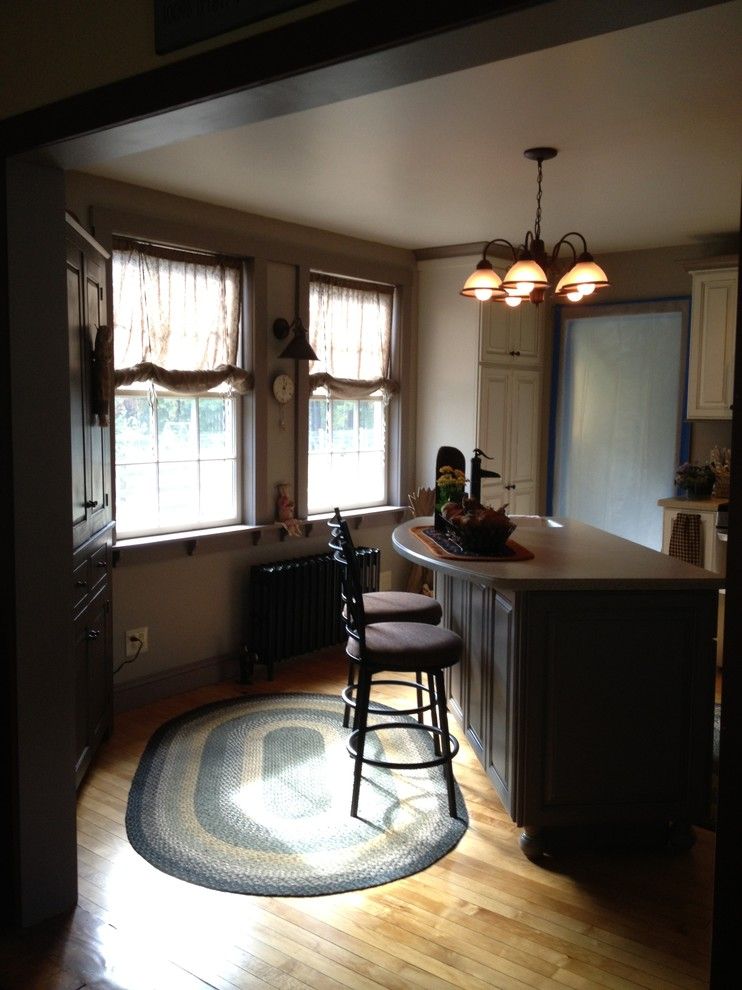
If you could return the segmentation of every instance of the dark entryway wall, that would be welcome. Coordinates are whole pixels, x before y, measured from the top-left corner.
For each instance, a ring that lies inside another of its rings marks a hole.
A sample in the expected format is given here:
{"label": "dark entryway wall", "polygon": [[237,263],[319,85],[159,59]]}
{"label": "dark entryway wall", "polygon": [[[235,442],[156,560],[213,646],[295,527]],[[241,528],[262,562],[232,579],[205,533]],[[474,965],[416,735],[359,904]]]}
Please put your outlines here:
{"label": "dark entryway wall", "polygon": [[[32,890],[40,875],[33,864],[49,862],[42,845],[74,846],[74,814],[70,815],[66,789],[51,781],[57,756],[48,749],[59,726],[53,719],[51,729],[41,724],[51,708],[65,706],[53,697],[55,674],[48,678],[55,657],[63,651],[60,615],[66,611],[66,578],[61,582],[62,542],[58,523],[67,529],[67,514],[41,519],[47,505],[69,490],[61,460],[68,446],[54,449],[64,430],[54,417],[66,405],[58,342],[45,340],[49,312],[40,301],[14,308],[9,301],[25,279],[59,316],[54,258],[64,257],[57,238],[63,227],[63,196],[56,193],[62,177],[38,164],[11,161],[2,170],[2,278],[8,282],[8,294],[0,315],[0,392],[10,399],[0,429],[3,470],[0,488],[5,553],[1,571],[6,600],[16,609],[16,618],[3,626],[2,720],[3,726],[2,817],[0,879],[10,878],[11,885],[2,884],[4,913],[29,923],[57,911],[68,898],[71,856],[54,857],[61,881]],[[333,56],[324,45],[283,48],[272,33],[262,41],[260,57],[251,59],[244,48],[208,63],[215,69],[209,73],[186,53],[181,61],[192,64],[155,86],[152,79],[138,78],[112,92],[69,100],[65,105],[0,124],[0,142],[7,156],[89,130],[93,133],[126,120],[149,115],[275,77],[279,69],[285,80],[310,67],[351,58],[371,49],[398,45],[411,36],[444,31],[478,17],[494,17],[511,5],[499,3],[459,3],[442,17],[431,4],[422,9],[415,5],[349,3],[343,16],[371,15],[365,29],[326,35],[340,39]],[[623,26],[634,18],[649,20],[708,4],[659,2],[650,4],[590,5],[585,19],[576,18],[584,4],[555,2],[538,6],[559,25],[550,34],[541,18],[538,31],[530,30],[531,44],[541,46]],[[739,751],[740,699],[739,670],[733,664],[725,673],[725,732],[729,731],[729,749]],[[476,40],[467,47],[463,35],[445,35],[437,48],[438,71],[457,67],[451,60],[478,50]],[[719,833],[719,874],[740,875],[740,845],[725,841],[723,786]],[[375,85],[395,85],[409,77],[409,70],[428,71],[406,51],[407,60],[386,60]],[[16,377],[33,350],[46,348],[50,374],[45,383],[32,385]],[[739,581],[728,588],[731,617],[726,641],[741,654]],[[160,121],[128,126],[125,135],[151,141],[168,133]],[[17,31],[4,33],[29,74],[34,72],[33,44],[19,44]],[[302,93],[299,81],[275,90],[274,112],[281,112]],[[77,65],[89,62],[87,31],[75,34],[81,48],[64,50],[64,61]],[[493,50],[512,55],[527,33],[501,31]],[[63,391],[35,414],[24,389],[45,394],[60,387]],[[149,3],[139,0],[132,9],[131,4],[118,5],[128,17],[149,16]],[[737,413],[732,442],[735,461],[742,464],[742,444]],[[728,567],[742,575],[742,561],[734,549],[734,518]],[[37,249],[34,268],[24,266],[32,241]],[[742,383],[742,347],[738,347],[737,393]],[[72,157],[85,152],[71,143],[65,152]],[[31,573],[34,566],[48,571],[38,582]],[[106,46],[113,50],[120,40],[110,33]],[[31,508],[37,507],[39,526],[32,526]],[[406,10],[415,25],[400,21]],[[43,209],[32,220],[34,201]],[[350,71],[344,78],[357,81],[357,72]],[[722,740],[722,771],[727,743]],[[732,913],[724,927],[732,932]],[[46,459],[37,453],[48,444]],[[40,809],[39,825],[30,824]],[[17,229],[28,220],[24,235]],[[177,120],[185,127],[184,111]]]}

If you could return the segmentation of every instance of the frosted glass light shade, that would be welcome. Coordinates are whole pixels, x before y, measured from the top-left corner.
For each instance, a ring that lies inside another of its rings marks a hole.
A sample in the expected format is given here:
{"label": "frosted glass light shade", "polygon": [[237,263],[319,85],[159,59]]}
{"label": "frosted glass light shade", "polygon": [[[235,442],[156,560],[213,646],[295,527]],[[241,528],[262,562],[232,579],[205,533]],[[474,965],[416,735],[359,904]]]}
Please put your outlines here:
{"label": "frosted glass light shade", "polygon": [[491,263],[485,259],[481,259],[474,271],[467,279],[460,291],[461,295],[477,299],[481,301],[486,301],[492,298],[503,298],[506,292],[501,288],[502,280],[492,267]]}
{"label": "frosted glass light shade", "polygon": [[580,291],[582,295],[588,295],[596,289],[610,285],[604,270],[591,259],[581,259],[561,278],[555,290],[555,295],[564,296],[575,291]]}
{"label": "frosted glass light shade", "polygon": [[520,259],[513,264],[506,274],[502,282],[503,288],[515,290],[515,294],[524,297],[529,295],[533,288],[541,286],[548,286],[548,281],[545,272],[537,262],[532,259]]}

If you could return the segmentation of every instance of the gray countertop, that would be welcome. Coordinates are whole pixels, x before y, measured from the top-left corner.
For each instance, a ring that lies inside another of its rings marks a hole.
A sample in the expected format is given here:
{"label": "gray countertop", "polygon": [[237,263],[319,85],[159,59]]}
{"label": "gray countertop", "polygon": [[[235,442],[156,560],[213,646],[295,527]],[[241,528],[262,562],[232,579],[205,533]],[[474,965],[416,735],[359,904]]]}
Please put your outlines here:
{"label": "gray countertop", "polygon": [[432,525],[432,518],[417,518],[397,526],[392,535],[393,546],[400,555],[417,564],[473,582],[514,591],[541,590],[714,590],[722,587],[725,581],[721,576],[585,524],[569,519],[513,515],[512,520],[517,527],[511,538],[534,554],[533,559],[512,561],[456,560],[439,557],[412,531],[415,527]]}

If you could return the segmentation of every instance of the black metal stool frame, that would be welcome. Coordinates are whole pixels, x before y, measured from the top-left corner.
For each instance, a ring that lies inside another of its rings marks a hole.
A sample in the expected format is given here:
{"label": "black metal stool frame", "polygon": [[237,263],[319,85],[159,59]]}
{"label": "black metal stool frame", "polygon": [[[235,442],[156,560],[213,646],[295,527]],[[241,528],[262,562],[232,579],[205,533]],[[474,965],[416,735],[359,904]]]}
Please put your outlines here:
{"label": "black metal stool frame", "polygon": [[[362,770],[364,764],[393,769],[420,769],[442,766],[447,789],[449,815],[456,817],[456,800],[452,761],[459,749],[458,740],[449,733],[443,666],[427,671],[428,687],[421,683],[422,670],[416,672],[417,680],[413,682],[396,680],[373,680],[374,675],[389,670],[386,665],[374,663],[368,659],[366,647],[366,627],[361,582],[351,536],[347,524],[336,509],[334,518],[330,522],[333,536],[330,544],[335,560],[342,566],[343,612],[349,640],[357,644],[358,657],[348,651],[349,661],[358,668],[358,682],[354,685],[349,675],[349,684],[343,692],[343,698],[346,703],[346,727],[349,705],[355,708],[353,728],[346,747],[354,760],[354,776],[350,815],[357,817]],[[365,741],[368,733],[399,729],[424,731],[433,737],[435,756],[426,761],[401,763],[365,756]],[[403,710],[382,708],[369,704],[372,684],[398,684],[416,688],[419,706]],[[393,716],[418,714],[418,723],[387,721],[368,726],[368,714]],[[423,714],[426,710],[431,712],[431,725],[424,723]],[[430,703],[423,704],[422,691],[429,693]],[[415,624],[400,622],[399,626]],[[395,622],[381,625],[395,626]]]}

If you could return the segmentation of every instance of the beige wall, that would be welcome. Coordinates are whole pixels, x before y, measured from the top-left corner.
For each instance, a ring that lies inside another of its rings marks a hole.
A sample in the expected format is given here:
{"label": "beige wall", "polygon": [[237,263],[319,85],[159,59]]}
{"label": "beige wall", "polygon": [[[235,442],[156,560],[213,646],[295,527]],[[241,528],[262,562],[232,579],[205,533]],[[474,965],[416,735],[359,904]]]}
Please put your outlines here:
{"label": "beige wall", "polygon": [[[270,382],[277,372],[294,373],[293,364],[277,357],[287,341],[276,340],[271,330],[275,317],[294,317],[297,271],[302,266],[404,283],[406,297],[404,335],[409,339],[415,262],[410,252],[254,216],[79,173],[66,174],[66,203],[84,225],[97,218],[96,236],[106,245],[113,217],[126,217],[131,229],[120,232],[173,238],[175,242],[241,254],[255,259],[255,279],[251,317],[254,322],[256,389],[253,397],[257,439],[256,522],[271,524],[277,483],[295,483],[293,407],[287,413],[288,430],[279,428],[279,409],[270,392]],[[141,679],[161,677],[174,670],[214,658],[241,652],[245,583],[251,564],[323,552],[327,545],[327,528],[322,522],[306,537],[279,541],[276,530],[265,531],[256,547],[250,537],[200,540],[192,557],[182,541],[152,549],[123,552],[114,571],[114,667],[125,657],[125,630],[145,626],[149,629],[149,651],[116,675],[116,685],[131,685]],[[381,548],[383,569],[394,587],[404,587],[409,567],[391,548],[390,536],[393,522],[384,525],[364,523],[355,533],[356,543]],[[405,401],[411,407],[402,430],[414,434],[414,345],[407,338],[402,349],[413,381]],[[403,480],[394,500],[405,505],[413,468],[403,469]]]}

